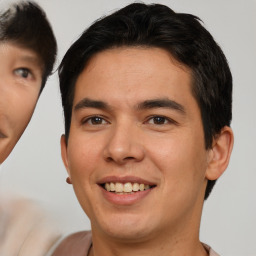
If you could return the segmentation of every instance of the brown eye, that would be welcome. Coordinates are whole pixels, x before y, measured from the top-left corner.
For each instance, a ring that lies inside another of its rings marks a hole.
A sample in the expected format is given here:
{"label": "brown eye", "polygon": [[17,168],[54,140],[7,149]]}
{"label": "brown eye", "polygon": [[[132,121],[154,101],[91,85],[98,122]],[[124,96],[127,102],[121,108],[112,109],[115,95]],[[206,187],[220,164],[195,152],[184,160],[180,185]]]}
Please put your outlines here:
{"label": "brown eye", "polygon": [[91,124],[96,125],[102,124],[104,120],[100,117],[95,117],[91,118],[91,122],[90,120]]}
{"label": "brown eye", "polygon": [[83,124],[96,125],[102,125],[107,124],[107,121],[103,118],[98,116],[94,116],[89,118],[87,118],[84,122],[83,120]]}
{"label": "brown eye", "polygon": [[151,124],[161,125],[165,124],[169,123],[168,122],[167,118],[160,116],[155,116],[151,118],[150,118],[148,122]]}
{"label": "brown eye", "polygon": [[14,73],[18,76],[22,77],[23,78],[27,78],[31,75],[31,71],[30,73],[29,69],[25,68],[19,68],[15,70]]}

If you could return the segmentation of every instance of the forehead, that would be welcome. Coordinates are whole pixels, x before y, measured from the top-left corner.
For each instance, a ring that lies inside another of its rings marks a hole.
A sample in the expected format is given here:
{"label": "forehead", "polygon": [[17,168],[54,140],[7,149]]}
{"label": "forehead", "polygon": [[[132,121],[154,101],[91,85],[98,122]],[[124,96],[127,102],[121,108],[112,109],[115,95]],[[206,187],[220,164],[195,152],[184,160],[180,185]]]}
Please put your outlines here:
{"label": "forehead", "polygon": [[180,63],[176,60],[165,50],[157,48],[127,47],[125,48],[117,48],[104,51],[99,53],[92,57],[87,65],[80,74],[76,82],[75,97],[81,97],[85,94],[92,95],[95,97],[99,96],[104,98],[112,95],[112,97],[125,97],[129,95],[135,98],[146,96],[154,95],[157,97],[168,96],[163,94],[170,92],[173,94],[178,93],[187,93],[191,94],[191,90],[192,78],[190,69]]}
{"label": "forehead", "polygon": [[42,69],[42,63],[39,56],[34,51],[30,49],[19,45],[13,42],[9,41],[0,41],[0,54],[3,59],[4,57],[10,60],[17,60],[22,61],[29,64],[34,65],[34,66],[39,68]]}

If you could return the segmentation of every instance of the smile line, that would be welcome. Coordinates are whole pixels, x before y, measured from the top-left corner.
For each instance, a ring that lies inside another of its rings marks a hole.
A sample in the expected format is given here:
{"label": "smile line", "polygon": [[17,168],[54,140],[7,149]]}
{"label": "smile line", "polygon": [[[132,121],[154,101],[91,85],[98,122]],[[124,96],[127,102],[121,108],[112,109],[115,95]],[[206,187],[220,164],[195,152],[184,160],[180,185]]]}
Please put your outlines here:
{"label": "smile line", "polygon": [[5,136],[0,130],[0,138],[7,138],[6,134]]}

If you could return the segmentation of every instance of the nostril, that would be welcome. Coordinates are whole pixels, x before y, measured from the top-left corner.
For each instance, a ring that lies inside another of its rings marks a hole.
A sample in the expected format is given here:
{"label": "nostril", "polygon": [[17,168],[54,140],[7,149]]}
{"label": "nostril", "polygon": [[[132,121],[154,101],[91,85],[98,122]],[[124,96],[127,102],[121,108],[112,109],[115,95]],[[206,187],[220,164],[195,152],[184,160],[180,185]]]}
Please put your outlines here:
{"label": "nostril", "polygon": [[136,159],[133,157],[128,157],[117,159],[116,160],[111,157],[107,157],[106,160],[107,162],[111,162],[115,161],[118,162],[122,162],[123,163],[128,161]]}
{"label": "nostril", "polygon": [[111,162],[114,161],[112,157],[107,157],[106,160],[107,162]]}
{"label": "nostril", "polygon": [[133,160],[135,158],[133,157],[125,157],[124,160]]}

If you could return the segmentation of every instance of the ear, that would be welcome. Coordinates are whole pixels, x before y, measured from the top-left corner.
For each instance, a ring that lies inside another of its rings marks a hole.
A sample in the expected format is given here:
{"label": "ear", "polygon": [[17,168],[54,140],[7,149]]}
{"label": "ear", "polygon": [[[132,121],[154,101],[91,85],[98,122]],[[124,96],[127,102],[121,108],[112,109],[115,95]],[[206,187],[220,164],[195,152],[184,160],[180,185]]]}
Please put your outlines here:
{"label": "ear", "polygon": [[68,173],[69,177],[70,177],[69,165],[68,163],[67,148],[66,139],[65,135],[62,135],[61,138],[60,142],[61,146],[61,155],[63,163]]}
{"label": "ear", "polygon": [[231,128],[227,126],[225,126],[218,135],[214,138],[212,146],[209,153],[208,167],[206,173],[206,178],[209,180],[216,180],[223,174],[227,167],[229,162],[231,153],[233,148],[234,138],[233,133]]}

